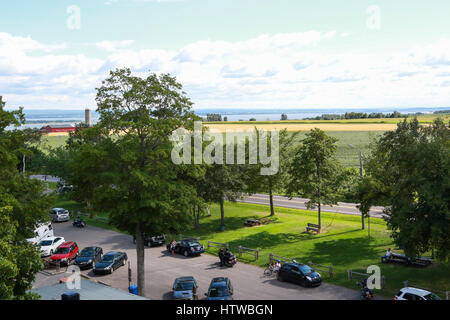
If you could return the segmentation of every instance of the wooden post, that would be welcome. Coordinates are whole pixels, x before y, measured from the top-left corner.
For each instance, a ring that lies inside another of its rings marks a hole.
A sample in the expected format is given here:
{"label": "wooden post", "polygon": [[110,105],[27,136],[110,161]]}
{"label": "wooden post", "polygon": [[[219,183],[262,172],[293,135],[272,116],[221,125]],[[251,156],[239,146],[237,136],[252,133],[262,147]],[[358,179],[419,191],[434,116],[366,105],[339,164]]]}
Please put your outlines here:
{"label": "wooden post", "polygon": [[242,246],[238,246],[238,252],[239,258],[241,258],[242,252]]}
{"label": "wooden post", "polygon": [[408,280],[404,281],[404,287],[408,287],[408,281],[406,281]]}
{"label": "wooden post", "polygon": [[129,288],[131,285],[132,277],[131,262],[132,261],[128,261],[128,276]]}
{"label": "wooden post", "polygon": [[333,276],[333,268],[330,264],[329,269],[329,270],[330,278],[334,277]]}
{"label": "wooden post", "polygon": [[346,271],[348,272],[348,280],[350,281],[352,278],[352,271],[350,270]]}
{"label": "wooden post", "polygon": [[271,264],[273,259],[273,255],[271,252],[269,255],[269,264]]}

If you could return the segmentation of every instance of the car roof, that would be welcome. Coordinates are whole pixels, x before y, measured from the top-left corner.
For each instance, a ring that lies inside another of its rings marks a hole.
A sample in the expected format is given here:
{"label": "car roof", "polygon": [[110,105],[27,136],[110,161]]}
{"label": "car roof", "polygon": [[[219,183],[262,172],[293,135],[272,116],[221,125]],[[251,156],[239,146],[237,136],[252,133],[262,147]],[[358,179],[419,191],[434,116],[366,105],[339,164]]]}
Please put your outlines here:
{"label": "car roof", "polygon": [[190,276],[185,276],[183,277],[179,277],[175,279],[175,283],[182,282],[195,282],[195,281],[194,277]]}
{"label": "car roof", "polygon": [[73,241],[68,241],[70,242],[66,242],[60,245],[59,247],[69,247],[74,244],[77,244]]}
{"label": "car roof", "polygon": [[116,255],[121,253],[123,252],[112,251],[110,252],[109,252],[103,255]]}
{"label": "car roof", "polygon": [[86,247],[82,249],[82,251],[85,250],[95,250],[95,249],[100,247],[95,246],[89,246],[91,247]]}
{"label": "car roof", "polygon": [[432,292],[427,291],[427,290],[411,287],[406,287],[400,290],[401,291],[404,293],[411,293],[416,295],[423,296],[430,294]]}

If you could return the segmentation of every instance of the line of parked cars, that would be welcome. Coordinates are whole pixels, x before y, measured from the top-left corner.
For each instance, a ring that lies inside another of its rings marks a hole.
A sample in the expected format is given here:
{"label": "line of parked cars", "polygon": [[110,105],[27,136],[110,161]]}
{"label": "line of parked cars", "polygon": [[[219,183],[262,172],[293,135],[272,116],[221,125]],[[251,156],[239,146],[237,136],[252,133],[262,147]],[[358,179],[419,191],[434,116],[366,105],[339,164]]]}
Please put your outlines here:
{"label": "line of parked cars", "polygon": [[[194,277],[190,276],[186,276],[184,277],[180,277],[175,279],[172,289],[173,295],[173,299],[178,300],[198,300],[198,285]],[[206,300],[233,300],[233,287],[229,278],[225,277],[216,277],[211,280],[207,293],[205,292]]]}

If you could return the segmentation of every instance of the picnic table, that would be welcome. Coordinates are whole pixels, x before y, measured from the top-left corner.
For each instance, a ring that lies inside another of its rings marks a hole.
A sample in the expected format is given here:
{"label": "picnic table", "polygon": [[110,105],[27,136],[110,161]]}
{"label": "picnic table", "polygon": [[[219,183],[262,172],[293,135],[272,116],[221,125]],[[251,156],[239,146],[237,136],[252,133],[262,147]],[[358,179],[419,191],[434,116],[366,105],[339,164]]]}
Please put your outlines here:
{"label": "picnic table", "polygon": [[433,263],[433,259],[429,258],[421,257],[416,257],[412,258],[407,256],[403,254],[396,253],[392,253],[388,261],[385,262],[392,262],[410,265],[422,266],[423,267],[427,266]]}
{"label": "picnic table", "polygon": [[252,227],[250,226],[256,226],[261,225],[261,222],[259,220],[255,219],[247,219],[244,223],[244,225]]}

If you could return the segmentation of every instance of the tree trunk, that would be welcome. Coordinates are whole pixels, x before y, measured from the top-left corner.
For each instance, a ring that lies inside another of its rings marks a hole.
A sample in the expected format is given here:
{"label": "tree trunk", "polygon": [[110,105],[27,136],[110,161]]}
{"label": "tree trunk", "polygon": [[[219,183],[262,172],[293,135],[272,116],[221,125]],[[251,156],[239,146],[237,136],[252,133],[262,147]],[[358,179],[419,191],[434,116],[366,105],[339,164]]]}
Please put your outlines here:
{"label": "tree trunk", "polygon": [[144,239],[142,231],[141,224],[137,222],[136,227],[136,241],[137,263],[137,279],[138,291],[138,295],[143,296],[145,295],[145,287],[144,289],[145,284],[144,261],[145,256],[143,255],[145,254],[144,247]]}
{"label": "tree trunk", "polygon": [[224,201],[222,197],[220,201],[221,218],[221,227],[225,226],[224,225]]}
{"label": "tree trunk", "polygon": [[318,206],[318,219],[319,233],[321,229],[321,204],[319,201]]}
{"label": "tree trunk", "polygon": [[274,216],[275,215],[274,210],[273,200],[272,189],[272,181],[269,177],[269,190],[270,206],[270,212],[271,210],[270,216]]}

